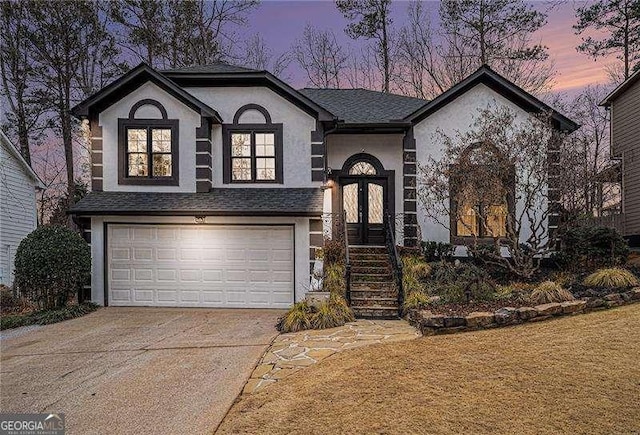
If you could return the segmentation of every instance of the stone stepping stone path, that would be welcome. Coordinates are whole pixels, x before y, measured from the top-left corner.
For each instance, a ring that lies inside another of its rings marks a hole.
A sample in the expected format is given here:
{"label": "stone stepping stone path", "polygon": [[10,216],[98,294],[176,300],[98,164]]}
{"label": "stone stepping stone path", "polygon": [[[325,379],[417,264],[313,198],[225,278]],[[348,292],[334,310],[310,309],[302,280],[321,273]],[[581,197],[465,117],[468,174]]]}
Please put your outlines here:
{"label": "stone stepping stone path", "polygon": [[279,335],[267,350],[243,389],[243,394],[250,394],[276,382],[306,367],[313,365],[335,353],[372,344],[412,340],[421,336],[417,330],[404,320],[358,320],[340,327],[321,330],[309,330]]}

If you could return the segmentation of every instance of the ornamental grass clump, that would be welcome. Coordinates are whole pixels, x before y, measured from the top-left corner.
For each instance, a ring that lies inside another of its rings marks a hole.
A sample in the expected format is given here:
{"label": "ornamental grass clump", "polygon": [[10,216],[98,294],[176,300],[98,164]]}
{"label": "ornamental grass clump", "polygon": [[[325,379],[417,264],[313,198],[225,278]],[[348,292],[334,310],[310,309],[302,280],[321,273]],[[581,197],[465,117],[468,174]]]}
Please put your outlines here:
{"label": "ornamental grass clump", "polygon": [[295,332],[310,329],[324,329],[342,326],[346,323],[351,322],[355,320],[354,315],[344,299],[337,295],[331,295],[329,299],[322,302],[316,306],[312,305],[305,301],[294,304],[284,316],[280,318],[276,327],[280,332]]}
{"label": "ornamental grass clump", "polygon": [[312,315],[313,315],[312,308],[305,300],[294,304],[284,316],[280,318],[276,327],[280,332],[295,332],[312,328],[311,327]]}
{"label": "ornamental grass clump", "polygon": [[323,284],[323,289],[333,295],[344,296],[346,291],[345,272],[345,266],[339,263],[335,263],[331,264],[325,264]]}
{"label": "ornamental grass clump", "polygon": [[429,296],[423,292],[419,291],[416,291],[409,294],[405,299],[403,303],[403,312],[406,313],[413,309],[422,309],[426,307],[430,304]]}
{"label": "ornamental grass clump", "polygon": [[563,288],[558,284],[552,281],[545,281],[536,287],[531,294],[530,298],[531,302],[535,304],[556,303],[574,300],[574,296],[567,290]]}
{"label": "ornamental grass clump", "polygon": [[342,326],[346,323],[355,320],[353,313],[346,303],[344,299],[338,296],[332,296],[330,299],[321,303],[312,317],[311,323],[313,329],[324,329]]}
{"label": "ornamental grass clump", "polygon": [[425,286],[424,286],[423,282],[431,273],[431,266],[422,259],[415,256],[407,256],[402,257],[403,273],[403,288],[405,296],[417,292],[423,292]]}
{"label": "ornamental grass clump", "polygon": [[584,285],[588,287],[620,288],[636,286],[640,285],[638,278],[629,271],[621,268],[605,268],[597,271],[588,276],[584,281]]}

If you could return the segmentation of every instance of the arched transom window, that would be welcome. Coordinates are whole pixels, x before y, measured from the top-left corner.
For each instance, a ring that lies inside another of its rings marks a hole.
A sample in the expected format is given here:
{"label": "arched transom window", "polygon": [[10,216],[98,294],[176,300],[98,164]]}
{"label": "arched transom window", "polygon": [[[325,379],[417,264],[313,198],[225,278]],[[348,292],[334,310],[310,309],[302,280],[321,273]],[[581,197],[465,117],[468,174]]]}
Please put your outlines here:
{"label": "arched transom window", "polygon": [[349,175],[377,175],[377,170],[372,164],[368,162],[360,161],[351,166],[349,170]]}

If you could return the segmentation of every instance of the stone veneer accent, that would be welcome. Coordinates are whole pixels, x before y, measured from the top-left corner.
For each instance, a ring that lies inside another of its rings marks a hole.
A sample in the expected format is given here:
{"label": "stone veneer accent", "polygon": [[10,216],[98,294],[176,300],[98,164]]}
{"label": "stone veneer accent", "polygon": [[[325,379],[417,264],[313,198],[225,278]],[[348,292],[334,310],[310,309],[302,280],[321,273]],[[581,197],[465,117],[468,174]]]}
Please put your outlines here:
{"label": "stone veneer accent", "polygon": [[90,119],[91,160],[91,191],[103,191],[103,140],[102,127],[98,125],[98,117]]}
{"label": "stone veneer accent", "polygon": [[504,307],[494,312],[473,312],[466,316],[447,316],[435,314],[428,310],[411,310],[406,317],[409,323],[419,329],[423,335],[445,334],[514,325],[520,323],[541,321],[561,316],[587,313],[587,312],[615,307],[640,301],[640,287],[621,293],[612,293],[602,297],[590,297],[559,303],[550,303],[529,307]]}
{"label": "stone veneer accent", "polygon": [[318,122],[315,131],[312,131],[310,139],[311,143],[311,180],[315,182],[321,182],[325,181],[325,152],[324,135],[322,125]]}
{"label": "stone veneer accent", "polygon": [[309,220],[309,235],[310,247],[309,252],[310,270],[312,274],[315,260],[316,249],[322,248],[324,243],[323,238],[323,222],[321,218],[313,218]]}
{"label": "stone veneer accent", "polygon": [[202,117],[201,120],[201,126],[196,128],[196,192],[209,192],[212,186],[212,127],[209,119]]}
{"label": "stone veneer accent", "polygon": [[416,191],[417,181],[416,146],[413,129],[413,127],[406,132],[403,141],[403,213],[404,227],[403,231],[404,239],[404,246],[409,247],[413,247],[418,245],[417,199]]}

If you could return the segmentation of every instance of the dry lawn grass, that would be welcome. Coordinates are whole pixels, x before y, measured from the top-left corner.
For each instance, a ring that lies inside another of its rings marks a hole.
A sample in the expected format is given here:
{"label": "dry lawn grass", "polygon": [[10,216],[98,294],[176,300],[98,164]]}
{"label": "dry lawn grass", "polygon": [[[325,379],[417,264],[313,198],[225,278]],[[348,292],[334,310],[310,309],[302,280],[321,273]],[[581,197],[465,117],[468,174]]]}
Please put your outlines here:
{"label": "dry lawn grass", "polygon": [[424,337],[415,341],[378,345],[336,354],[318,365],[302,371],[256,394],[244,397],[235,404],[219,429],[219,433],[283,434],[394,433],[508,433],[529,434],[552,433],[640,433],[640,303],[607,311],[508,328],[445,336]]}

